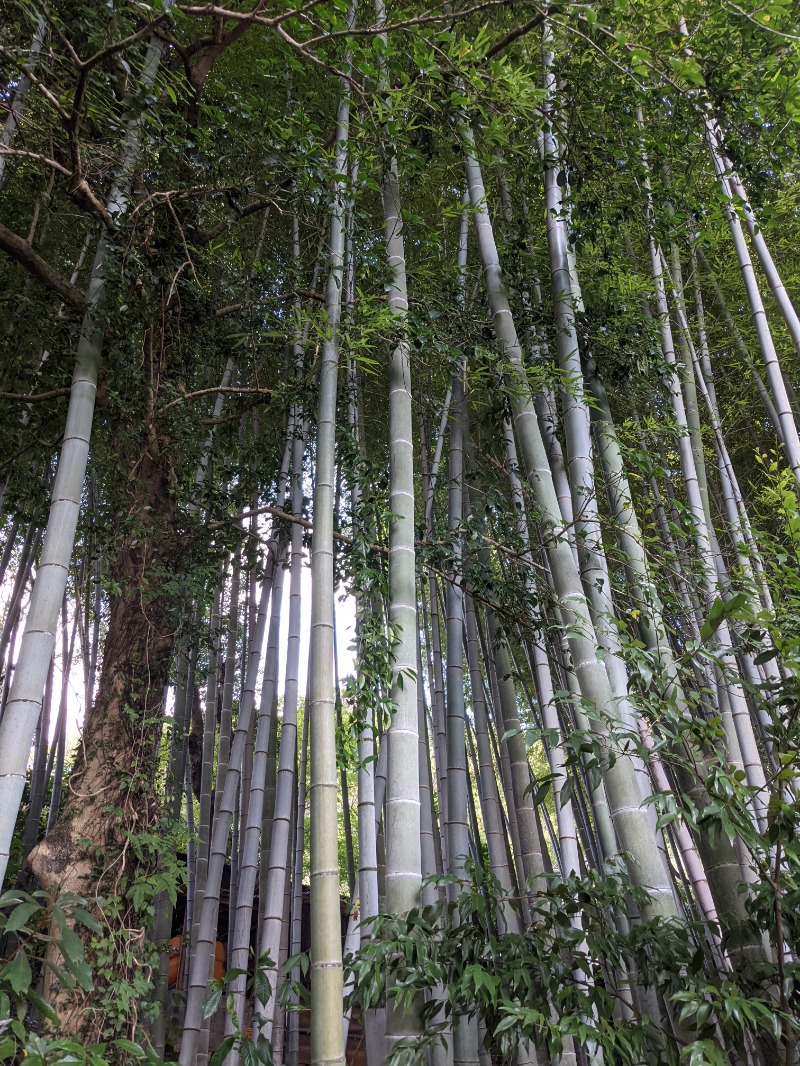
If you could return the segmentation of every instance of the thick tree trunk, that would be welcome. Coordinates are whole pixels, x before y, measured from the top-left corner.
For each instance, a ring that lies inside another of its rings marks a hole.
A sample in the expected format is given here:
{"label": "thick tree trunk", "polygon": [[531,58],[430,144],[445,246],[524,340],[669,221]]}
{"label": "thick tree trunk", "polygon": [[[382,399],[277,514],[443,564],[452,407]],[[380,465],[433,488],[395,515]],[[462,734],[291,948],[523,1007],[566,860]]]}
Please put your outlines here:
{"label": "thick tree trunk", "polygon": [[[164,591],[163,575],[179,571],[184,548],[171,489],[171,452],[151,436],[135,469],[135,479],[129,481],[128,512],[137,522],[119,547],[110,574],[120,591],[112,598],[98,693],[88,714],[62,815],[30,857],[31,870],[44,888],[58,895],[70,892],[90,897],[120,893],[120,886],[156,866],[157,850],[149,851],[143,835],[152,829],[160,814],[155,784],[158,751],[152,740],[169,677],[176,627],[172,598]],[[137,956],[143,961],[106,963],[88,935],[84,946],[96,985],[89,995],[79,990],[53,989],[50,998],[61,1019],[62,1031],[84,1042],[98,1039],[108,1021],[103,997],[128,965],[130,980],[144,963],[135,943],[120,945],[130,960]],[[144,922],[131,909],[130,920],[114,917],[114,927],[136,929],[132,939],[144,942]],[[138,1004],[129,1003],[129,1024],[134,1025]],[[138,852],[141,840],[145,858]]]}
{"label": "thick tree trunk", "polygon": [[[103,234],[98,243],[86,297],[86,307],[79,340],[65,429],[53,491],[44,544],[21,644],[17,669],[0,730],[0,888],[5,875],[11,838],[24,785],[30,741],[41,713],[41,701],[72,553],[88,456],[103,341],[102,328],[98,317],[106,296],[106,274],[112,250],[111,239]],[[137,113],[130,119],[123,139],[121,155],[123,163],[118,180],[113,183],[107,199],[106,213],[118,220],[127,210],[131,180],[141,152],[139,133],[141,115]],[[152,86],[158,70],[163,46],[162,39],[154,37],[149,44],[139,84],[143,90]]]}

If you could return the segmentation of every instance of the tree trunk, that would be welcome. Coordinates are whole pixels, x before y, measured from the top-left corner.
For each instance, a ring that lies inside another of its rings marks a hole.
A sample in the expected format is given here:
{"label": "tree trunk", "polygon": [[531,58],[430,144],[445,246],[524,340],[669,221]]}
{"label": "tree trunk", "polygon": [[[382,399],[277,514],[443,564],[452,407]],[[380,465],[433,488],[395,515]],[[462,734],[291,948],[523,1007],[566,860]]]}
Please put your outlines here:
{"label": "tree trunk", "polygon": [[[70,892],[89,897],[114,893],[115,887],[154,870],[159,850],[147,838],[160,814],[156,793],[157,752],[152,743],[154,724],[161,719],[164,691],[168,682],[177,624],[174,599],[164,591],[162,574],[180,572],[185,549],[173,492],[172,453],[165,439],[148,434],[128,482],[127,512],[136,518],[136,526],[121,542],[111,568],[111,580],[121,591],[112,597],[98,692],[86,720],[83,739],[70,780],[70,790],[60,819],[30,855],[30,867],[42,886],[57,895]],[[120,979],[121,969],[132,982],[143,957],[144,929],[139,910],[132,906],[127,918],[114,919],[115,928],[139,929],[132,942],[121,946],[140,962],[104,961],[87,942],[87,958],[94,971],[95,989],[87,998],[80,990],[56,989],[52,1001],[61,1018],[62,1031],[88,1043],[99,1038],[109,1020],[105,996]],[[138,1006],[131,1001],[127,1026],[134,1026]]]}

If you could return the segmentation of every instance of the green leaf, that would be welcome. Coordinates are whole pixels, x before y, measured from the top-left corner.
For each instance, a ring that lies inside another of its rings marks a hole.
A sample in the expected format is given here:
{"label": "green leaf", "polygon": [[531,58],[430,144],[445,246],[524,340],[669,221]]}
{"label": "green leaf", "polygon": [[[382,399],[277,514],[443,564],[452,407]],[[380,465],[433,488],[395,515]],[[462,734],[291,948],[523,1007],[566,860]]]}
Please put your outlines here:
{"label": "green leaf", "polygon": [[755,658],[755,665],[762,665],[776,658],[779,654],[777,648],[773,648],[758,654]]}
{"label": "green leaf", "polygon": [[118,1039],[113,1041],[113,1046],[118,1049],[127,1052],[137,1058],[143,1058],[145,1055],[143,1048],[139,1045],[127,1039]]}
{"label": "green leaf", "polygon": [[267,975],[266,968],[257,966],[254,977],[254,990],[256,998],[260,1003],[265,1004],[269,1001],[272,993],[271,983]]}
{"label": "green leaf", "polygon": [[692,57],[671,57],[669,60],[670,65],[676,73],[685,79],[690,85],[701,86],[705,86],[705,81],[700,67],[696,59]]}
{"label": "green leaf", "polygon": [[251,1039],[246,1036],[242,1038],[239,1050],[242,1066],[263,1066],[271,1060],[263,1057],[256,1045]]}
{"label": "green leaf", "polygon": [[81,959],[70,962],[67,968],[70,974],[85,991],[91,991],[93,987],[93,982],[91,970],[86,961]]}
{"label": "green leaf", "polygon": [[714,601],[708,616],[701,629],[701,640],[708,641],[725,620],[736,615],[748,602],[747,596],[743,593],[737,593],[726,601],[718,597]]}
{"label": "green leaf", "polygon": [[16,1041],[11,1036],[0,1036],[0,1061],[8,1059],[12,1057],[16,1053],[17,1047]]}
{"label": "green leaf", "polygon": [[203,1018],[206,1019],[215,1013],[219,1007],[223,992],[223,987],[221,984],[210,991],[205,1000],[203,1007]]}
{"label": "green leaf", "polygon": [[59,1019],[57,1014],[50,1004],[48,1004],[32,987],[28,991],[27,996],[33,1007],[37,1010],[54,1025],[58,1025]]}
{"label": "green leaf", "polygon": [[231,1035],[223,1040],[220,1045],[211,1057],[209,1061],[209,1066],[221,1066],[230,1051],[233,1047],[237,1039],[237,1035]]}
{"label": "green leaf", "polygon": [[75,930],[65,925],[60,932],[62,934],[60,947],[64,957],[68,965],[82,961],[84,956],[83,945],[81,940]]}
{"label": "green leaf", "polygon": [[35,902],[22,902],[14,909],[8,917],[5,927],[7,932],[18,931],[22,929],[27,923],[30,917],[37,911],[41,909],[41,905]]}
{"label": "green leaf", "polygon": [[6,979],[15,993],[21,994],[28,989],[32,981],[32,971],[23,947],[9,965],[6,966],[2,972],[2,976]]}
{"label": "green leaf", "polygon": [[71,909],[71,916],[78,922],[97,934],[102,933],[102,927],[99,922],[89,911],[82,907],[76,906]]}

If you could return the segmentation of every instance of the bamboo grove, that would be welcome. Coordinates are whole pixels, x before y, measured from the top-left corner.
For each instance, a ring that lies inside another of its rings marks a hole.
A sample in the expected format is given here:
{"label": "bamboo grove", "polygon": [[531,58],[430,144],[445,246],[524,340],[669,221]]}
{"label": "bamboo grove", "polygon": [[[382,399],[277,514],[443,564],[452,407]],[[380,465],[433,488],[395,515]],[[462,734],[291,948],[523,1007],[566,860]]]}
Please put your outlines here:
{"label": "bamboo grove", "polygon": [[180,3],[175,0],[5,0],[0,28],[0,871],[0,1062],[197,1064],[519,1066],[788,1065],[799,1057],[800,450],[799,39],[792,0],[529,2],[465,0],[438,7],[370,0]]}

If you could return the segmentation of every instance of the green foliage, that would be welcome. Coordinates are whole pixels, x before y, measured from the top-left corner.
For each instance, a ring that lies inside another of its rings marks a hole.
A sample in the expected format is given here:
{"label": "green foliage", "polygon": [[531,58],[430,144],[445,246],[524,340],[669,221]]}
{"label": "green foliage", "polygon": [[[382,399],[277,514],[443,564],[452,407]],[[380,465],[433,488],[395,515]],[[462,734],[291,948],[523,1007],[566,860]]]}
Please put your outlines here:
{"label": "green foliage", "polygon": [[[169,900],[173,907],[187,878],[186,866],[178,860],[179,848],[185,843],[185,826],[165,817],[150,830],[127,834],[112,882],[105,874],[109,864],[109,853],[95,854],[92,842],[86,842],[88,852],[98,865],[98,885],[107,885],[106,894],[93,900],[93,907],[100,920],[90,926],[81,946],[87,958],[82,964],[93,983],[92,1007],[97,1029],[108,1040],[136,1034],[141,1024],[152,1021],[161,1007],[152,998],[152,974],[158,971],[159,961],[157,948],[145,934],[155,920],[157,907]],[[76,934],[66,931],[70,942],[78,947]]]}
{"label": "green foliage", "polygon": [[[237,1049],[244,1066],[272,1066],[272,1046],[263,1034],[259,1033],[254,1037],[246,1032],[234,1007],[233,997],[228,995],[225,1001],[226,1009],[231,1019],[234,1032],[222,1041],[209,1060],[209,1066],[221,1066],[232,1049]],[[221,979],[213,981],[203,1007],[203,1017],[208,1018],[218,1009],[228,985],[238,977],[247,975],[247,992],[265,1006],[271,998],[271,987],[265,971],[275,968],[275,964],[268,954],[263,954],[256,960],[254,976],[249,975],[248,971],[232,968],[226,971]]]}
{"label": "green foliage", "polygon": [[[157,1066],[159,1060],[137,1043],[123,1038],[87,1045],[58,1036],[59,1019],[54,1009],[40,994],[43,977],[65,989],[80,988],[87,994],[94,990],[94,976],[87,962],[79,928],[100,937],[103,928],[91,911],[90,901],[64,892],[54,901],[43,890],[30,894],[12,890],[0,896],[0,927],[4,957],[0,965],[0,1063],[20,1062],[20,1056],[32,1066],[58,1066],[71,1062],[94,1066],[117,1066],[142,1060]],[[44,1033],[38,1031],[43,1023],[46,1028]]]}
{"label": "green foliage", "polygon": [[[800,807],[794,790],[800,754],[800,645],[797,641],[800,594],[796,563],[800,553],[800,506],[793,477],[778,461],[763,460],[768,477],[761,494],[776,532],[754,536],[768,567],[769,610],[751,587],[714,600],[696,641],[683,638],[673,674],[634,634],[642,613],[637,609],[619,629],[637,704],[652,732],[650,744],[589,704],[583,708],[589,720],[602,721],[604,738],[592,730],[571,730],[563,742],[570,775],[561,788],[564,803],[585,773],[593,789],[617,758],[633,751],[646,762],[656,758],[673,773],[687,772],[700,791],[671,791],[651,797],[658,810],[657,828],[668,836],[679,820],[709,844],[741,841],[753,873],[746,891],[746,922],[736,925],[727,914],[709,928],[730,961],[722,963],[703,923],[690,919],[620,922],[619,915],[647,912],[648,892],[634,888],[626,866],[636,857],[623,855],[582,877],[552,875],[536,893],[531,924],[522,935],[499,932],[496,915],[518,902],[504,895],[480,865],[471,868],[471,885],[454,900],[413,911],[404,919],[386,914],[373,921],[371,941],[348,963],[356,984],[352,1000],[365,1009],[396,999],[401,1006],[424,996],[425,1035],[421,1042],[393,1050],[396,1063],[417,1062],[442,1035],[448,1021],[479,1014],[486,1026],[489,1052],[511,1058],[522,1040],[531,1038],[558,1056],[567,1038],[601,1048],[608,1061],[719,1066],[753,1041],[768,1062],[793,1054],[800,1031],[800,968],[785,946],[796,942],[800,895]],[[782,662],[771,683],[748,693],[757,705],[773,760],[766,832],[754,825],[754,790],[743,771],[725,759],[722,722],[708,711],[707,692],[697,685],[699,665],[727,674],[732,666],[717,646],[716,634],[723,621],[735,629],[737,639],[758,664]],[[664,999],[687,1038],[663,1031],[658,1018],[647,1016],[647,992]],[[527,728],[527,743],[557,740],[546,731]],[[544,800],[550,780],[546,773],[536,784],[536,802]],[[633,1012],[622,1018],[618,1009],[621,999],[629,1001]]]}
{"label": "green foliage", "polygon": [[[621,858],[584,877],[549,877],[547,887],[536,895],[531,926],[522,934],[499,934],[495,918],[502,908],[516,905],[479,866],[470,866],[471,884],[452,901],[412,911],[405,920],[388,914],[373,920],[370,943],[348,962],[356,985],[351,999],[365,1009],[377,1007],[390,997],[402,1004],[424,994],[424,1037],[417,1043],[393,1049],[392,1063],[420,1063],[451,1021],[477,1015],[487,1026],[487,1049],[492,1055],[512,1059],[525,1039],[543,1043],[552,1057],[560,1054],[568,1037],[601,1048],[608,1062],[713,1065],[727,1061],[732,1048],[740,1048],[751,1033],[777,1039],[796,1028],[796,1017],[777,1006],[757,980],[719,976],[701,924],[660,919],[627,927],[615,915],[647,905],[647,891],[633,888]],[[646,1008],[647,992],[662,995],[680,1016],[680,1024],[698,1037],[687,1043],[664,1032]],[[631,1008],[626,1016],[619,1014],[622,1001]],[[454,879],[438,879],[443,888]]]}

